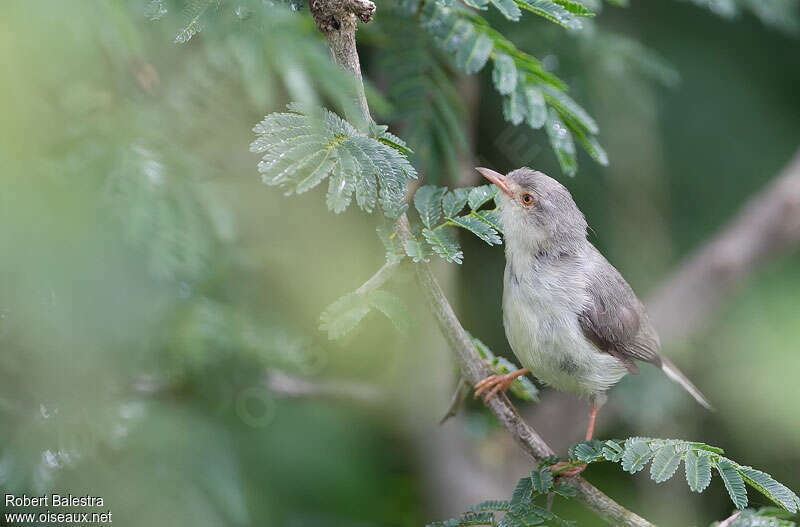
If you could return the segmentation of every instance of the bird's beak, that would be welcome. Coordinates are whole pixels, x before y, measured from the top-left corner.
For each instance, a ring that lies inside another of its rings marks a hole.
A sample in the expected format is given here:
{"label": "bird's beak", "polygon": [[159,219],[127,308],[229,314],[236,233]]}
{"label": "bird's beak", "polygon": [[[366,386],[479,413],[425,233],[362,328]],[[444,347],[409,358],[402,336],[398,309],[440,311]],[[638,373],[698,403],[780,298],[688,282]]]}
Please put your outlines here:
{"label": "bird's beak", "polygon": [[486,168],[479,167],[475,167],[477,171],[494,184],[501,190],[510,197],[512,197],[512,193],[506,181],[505,176],[493,170]]}

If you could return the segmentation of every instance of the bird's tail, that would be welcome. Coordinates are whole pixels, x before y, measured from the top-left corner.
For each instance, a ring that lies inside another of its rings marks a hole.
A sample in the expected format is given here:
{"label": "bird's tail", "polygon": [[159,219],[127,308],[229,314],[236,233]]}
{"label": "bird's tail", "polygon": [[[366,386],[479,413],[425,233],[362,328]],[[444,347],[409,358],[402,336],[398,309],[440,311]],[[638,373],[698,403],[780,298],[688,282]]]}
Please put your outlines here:
{"label": "bird's tail", "polygon": [[713,411],[714,409],[707,399],[693,383],[670,361],[665,357],[661,356],[661,369],[670,379],[679,384],[688,392],[693,396],[695,400],[707,409]]}

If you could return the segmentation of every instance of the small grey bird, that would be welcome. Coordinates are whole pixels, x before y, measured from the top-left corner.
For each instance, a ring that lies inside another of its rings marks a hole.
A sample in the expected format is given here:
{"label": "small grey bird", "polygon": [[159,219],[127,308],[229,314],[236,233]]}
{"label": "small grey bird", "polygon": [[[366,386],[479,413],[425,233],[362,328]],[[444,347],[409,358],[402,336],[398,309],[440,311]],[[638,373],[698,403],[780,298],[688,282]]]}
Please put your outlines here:
{"label": "small grey bird", "polygon": [[598,410],[606,400],[605,392],[629,373],[639,373],[634,360],[652,363],[684,388],[704,407],[712,409],[707,399],[671,362],[659,354],[660,342],[642,304],[623,277],[587,239],[587,222],[566,188],[543,173],[522,167],[505,176],[486,168],[476,169],[499,188],[499,210],[505,238],[506,265],[504,274],[503,319],[507,339],[524,369],[505,375],[492,375],[476,384],[476,397],[484,393],[486,402],[497,393],[506,390],[518,376],[530,373],[554,388],[588,397],[592,403],[586,439],[592,438]]}

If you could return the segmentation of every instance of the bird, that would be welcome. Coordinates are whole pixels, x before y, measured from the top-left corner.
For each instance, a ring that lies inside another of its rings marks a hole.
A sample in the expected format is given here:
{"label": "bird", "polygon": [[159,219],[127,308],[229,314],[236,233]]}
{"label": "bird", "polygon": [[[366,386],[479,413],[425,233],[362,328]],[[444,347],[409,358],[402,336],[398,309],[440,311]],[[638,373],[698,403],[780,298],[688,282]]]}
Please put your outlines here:
{"label": "bird", "polygon": [[660,341],[643,304],[619,272],[587,238],[587,221],[569,192],[561,183],[539,171],[524,167],[503,175],[489,168],[476,167],[477,171],[498,187],[498,212],[505,240],[506,261],[502,304],[504,329],[508,342],[523,368],[504,375],[492,375],[475,384],[475,397],[483,395],[486,403],[498,393],[506,391],[519,376],[531,374],[548,386],[588,398],[590,402],[589,420],[585,437],[587,441],[593,438],[598,411],[607,399],[606,392],[627,374],[639,374],[637,361],[653,364],[686,390],[702,405],[711,411],[712,406],[696,386],[669,360],[660,353]]}

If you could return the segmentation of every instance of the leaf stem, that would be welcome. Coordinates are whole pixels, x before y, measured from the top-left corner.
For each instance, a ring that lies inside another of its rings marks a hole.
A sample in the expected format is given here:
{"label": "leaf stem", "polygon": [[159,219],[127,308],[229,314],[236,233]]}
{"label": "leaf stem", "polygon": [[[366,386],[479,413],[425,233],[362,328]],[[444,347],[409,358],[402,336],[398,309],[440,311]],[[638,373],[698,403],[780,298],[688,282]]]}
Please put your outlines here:
{"label": "leaf stem", "polygon": [[391,276],[398,267],[400,262],[386,262],[379,270],[355,291],[356,294],[362,295],[375,290],[382,286]]}

